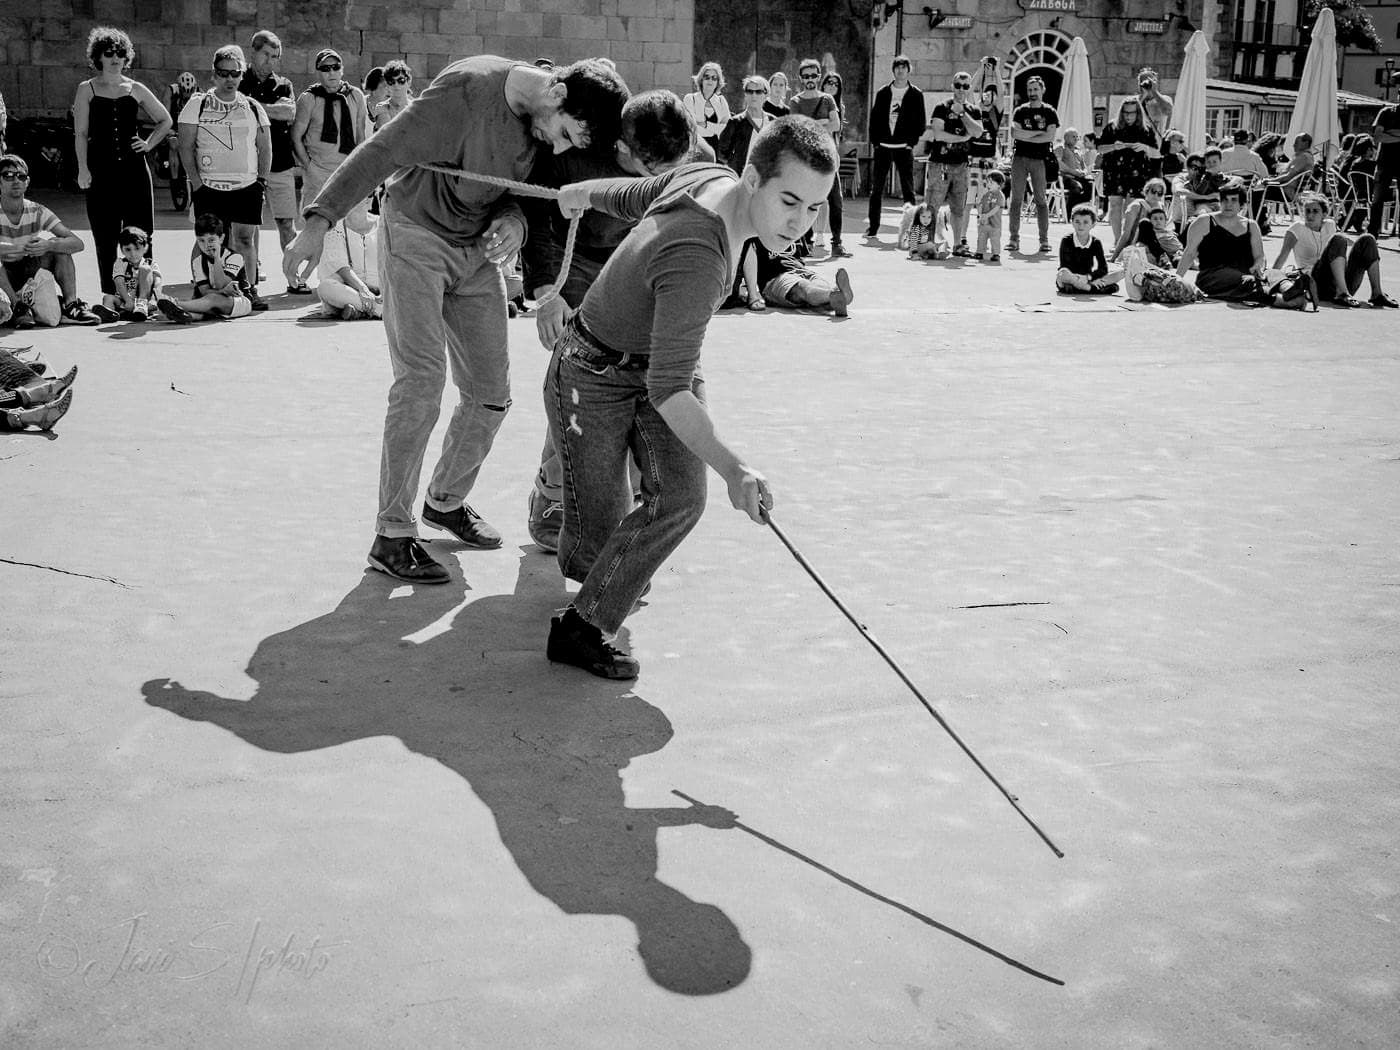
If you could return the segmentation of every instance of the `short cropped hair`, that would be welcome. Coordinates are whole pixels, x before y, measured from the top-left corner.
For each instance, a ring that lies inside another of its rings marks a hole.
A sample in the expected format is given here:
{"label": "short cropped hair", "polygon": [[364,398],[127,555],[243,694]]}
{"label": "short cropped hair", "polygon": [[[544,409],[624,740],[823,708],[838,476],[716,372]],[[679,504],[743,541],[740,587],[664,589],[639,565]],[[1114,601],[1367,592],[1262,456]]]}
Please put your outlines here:
{"label": "short cropped hair", "polygon": [[1148,218],[1150,219],[1158,215],[1166,216],[1167,214],[1166,209],[1160,206],[1155,206],[1148,211]]}
{"label": "short cropped hair", "polygon": [[1310,146],[1313,141],[1313,137],[1307,133],[1301,133],[1294,137],[1293,144],[1295,149],[1301,148],[1300,144],[1306,141]]}
{"label": "short cropped hair", "polygon": [[821,64],[816,58],[805,58],[799,61],[797,68],[800,76],[801,71],[808,68],[815,67],[819,77],[822,69]]}
{"label": "short cropped hair", "polygon": [[1070,216],[1071,220],[1081,216],[1086,216],[1097,223],[1098,218],[1098,213],[1094,206],[1086,203],[1082,203],[1075,206],[1071,211]]}
{"label": "short cropped hair", "polygon": [[269,30],[259,30],[253,36],[250,43],[251,49],[255,51],[266,47],[271,46],[281,49],[283,46],[279,37],[273,32]]}
{"label": "short cropped hair", "polygon": [[1237,144],[1246,144],[1250,136],[1250,131],[1246,128],[1237,128],[1233,134],[1233,141]]}
{"label": "short cropped hair", "polygon": [[150,237],[146,230],[133,226],[126,226],[119,233],[117,240],[118,247],[124,247],[130,245],[138,245],[143,246],[149,243]]}
{"label": "short cropped hair", "polygon": [[620,120],[621,132],[619,137],[638,161],[648,168],[661,164],[671,164],[683,159],[693,145],[693,125],[681,99],[673,91],[656,89],[634,95],[622,108]]}
{"label": "short cropped hair", "polygon": [[88,35],[87,50],[89,65],[96,70],[100,70],[102,53],[109,49],[123,51],[125,58],[123,69],[130,69],[134,55],[134,47],[128,35],[119,28],[100,26],[92,29]]}
{"label": "short cropped hair", "polygon": [[1204,166],[1204,156],[1199,153],[1190,153],[1187,157],[1186,162],[1188,167],[1195,166]]}
{"label": "short cropped hair", "polygon": [[910,58],[905,54],[899,54],[892,59],[891,66],[891,71],[894,72],[898,67],[902,65],[907,69],[912,69],[912,64]]}
{"label": "short cropped hair", "polygon": [[1043,90],[1045,87],[1045,81],[1039,75],[1033,75],[1026,82],[1027,87],[1033,83],[1039,83]]}
{"label": "short cropped hair", "polygon": [[245,55],[241,47],[235,44],[228,44],[217,49],[213,57],[213,65],[221,61],[236,61],[242,69],[247,69],[247,63]]}
{"label": "short cropped hair", "polygon": [[225,227],[223,221],[216,215],[212,213],[204,213],[197,216],[195,222],[195,233],[197,237],[213,234],[221,236],[225,233]]}
{"label": "short cropped hair", "polygon": [[756,88],[761,89],[765,92],[769,91],[769,83],[763,76],[754,74],[746,76],[741,84],[744,89]]}
{"label": "short cropped hair", "polygon": [[830,174],[836,171],[839,160],[831,133],[810,118],[798,115],[787,115],[768,123],[753,141],[748,162],[759,172],[760,186],[781,173],[783,158],[790,157],[820,174]]}
{"label": "short cropped hair", "polygon": [[550,85],[563,84],[568,91],[561,105],[562,112],[578,120],[588,132],[590,144],[609,149],[619,137],[621,109],[631,94],[611,61],[592,57],[552,71]]}
{"label": "short cropped hair", "polygon": [[1219,147],[1211,146],[1206,149],[1202,155],[1202,161],[1206,160],[1213,156],[1220,158],[1223,158],[1223,152]]}

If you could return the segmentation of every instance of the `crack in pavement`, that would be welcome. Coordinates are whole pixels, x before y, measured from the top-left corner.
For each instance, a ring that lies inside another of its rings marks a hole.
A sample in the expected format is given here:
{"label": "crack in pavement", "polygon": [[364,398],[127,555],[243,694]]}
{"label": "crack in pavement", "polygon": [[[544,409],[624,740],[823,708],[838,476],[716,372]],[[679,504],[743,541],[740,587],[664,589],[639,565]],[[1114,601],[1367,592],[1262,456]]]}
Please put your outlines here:
{"label": "crack in pavement", "polygon": [[131,587],[113,578],[102,576],[96,576],[72,571],[38,563],[32,563],[0,557],[0,563],[24,567],[31,567],[77,577],[111,583],[125,589],[132,589]]}

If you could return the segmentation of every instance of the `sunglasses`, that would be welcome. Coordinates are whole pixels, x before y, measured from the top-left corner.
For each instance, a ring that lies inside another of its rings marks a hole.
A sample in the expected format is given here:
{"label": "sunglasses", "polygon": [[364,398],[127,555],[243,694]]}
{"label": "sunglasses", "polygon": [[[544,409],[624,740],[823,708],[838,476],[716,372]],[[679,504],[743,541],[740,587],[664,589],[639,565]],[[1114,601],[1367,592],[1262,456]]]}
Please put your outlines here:
{"label": "sunglasses", "polygon": [[108,48],[101,53],[103,57],[108,58],[119,57],[123,58],[127,57],[127,53],[124,49]]}
{"label": "sunglasses", "polygon": [[[385,78],[385,82],[389,84],[405,84],[411,82],[411,76],[404,74],[406,75],[396,75]],[[338,69],[340,67],[333,67]]]}
{"label": "sunglasses", "polygon": [[799,78],[805,80],[814,80],[819,78],[819,72],[811,71],[813,72],[805,72],[799,73]]}
{"label": "sunglasses", "polygon": [[0,174],[0,180],[7,181],[26,181],[30,178],[27,174],[15,171],[7,171]]}
{"label": "sunglasses", "polygon": [[743,93],[747,94],[762,95],[769,93],[765,89],[757,88],[745,88]]}
{"label": "sunglasses", "polygon": [[702,75],[700,79],[703,80],[717,80],[719,79],[717,75],[712,73],[707,73]]}
{"label": "sunglasses", "polygon": [[242,69],[223,69],[216,67],[213,70],[214,76],[222,78],[237,78],[242,76]]}
{"label": "sunglasses", "polygon": [[341,64],[329,64],[327,65],[317,66],[318,72],[326,73],[339,71],[343,68]]}

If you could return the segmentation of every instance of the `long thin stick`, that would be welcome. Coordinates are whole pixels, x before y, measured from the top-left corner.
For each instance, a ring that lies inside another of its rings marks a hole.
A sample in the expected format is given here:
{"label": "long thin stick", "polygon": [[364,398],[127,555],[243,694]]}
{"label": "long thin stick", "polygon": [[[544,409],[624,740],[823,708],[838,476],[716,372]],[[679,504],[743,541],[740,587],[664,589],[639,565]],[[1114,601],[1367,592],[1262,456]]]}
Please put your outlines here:
{"label": "long thin stick", "polygon": [[899,665],[838,597],[802,554],[773,520],[766,507],[762,512],[765,522],[826,595],[888,664],[930,714],[987,778],[991,781],[1017,812],[1059,859],[1065,855],[1019,804],[1017,800],[986,767],[926,698]]}

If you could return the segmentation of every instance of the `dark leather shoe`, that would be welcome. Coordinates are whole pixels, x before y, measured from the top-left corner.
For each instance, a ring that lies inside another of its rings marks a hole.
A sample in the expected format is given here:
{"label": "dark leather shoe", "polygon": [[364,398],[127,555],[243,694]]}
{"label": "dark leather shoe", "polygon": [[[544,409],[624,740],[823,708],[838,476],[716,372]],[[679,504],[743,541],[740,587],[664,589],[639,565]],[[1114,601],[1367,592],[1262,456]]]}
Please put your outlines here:
{"label": "dark leather shoe", "polygon": [[421,515],[425,523],[437,529],[451,533],[468,547],[481,550],[498,549],[502,544],[502,538],[498,531],[487,523],[468,504],[450,512],[440,512],[425,503]]}
{"label": "dark leather shoe", "polygon": [[552,618],[546,654],[551,661],[570,664],[603,678],[615,680],[628,680],[637,678],[640,670],[639,662],[608,643],[600,629],[586,622],[571,605],[562,615]]}
{"label": "dark leather shoe", "polygon": [[408,583],[441,584],[449,582],[450,576],[448,570],[430,556],[415,537],[396,537],[376,536],[367,560],[371,567],[394,578]]}

